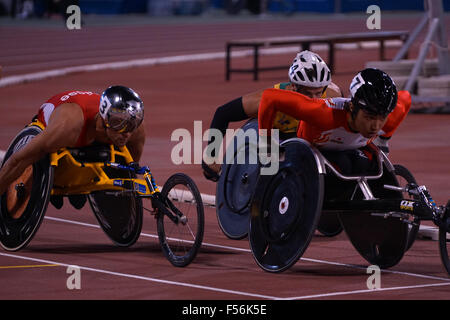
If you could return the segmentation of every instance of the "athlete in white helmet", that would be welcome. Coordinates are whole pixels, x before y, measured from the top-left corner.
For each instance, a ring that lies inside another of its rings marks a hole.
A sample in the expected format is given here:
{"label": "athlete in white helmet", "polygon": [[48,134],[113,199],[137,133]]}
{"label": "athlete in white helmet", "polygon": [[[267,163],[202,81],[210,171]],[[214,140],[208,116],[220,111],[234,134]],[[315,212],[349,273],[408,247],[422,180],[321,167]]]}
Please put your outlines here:
{"label": "athlete in white helmet", "polygon": [[[289,69],[289,82],[274,84],[274,88],[294,91],[305,95],[312,98],[320,98],[341,97],[342,93],[338,86],[331,82],[331,72],[324,60],[317,54],[306,50],[298,53]],[[258,110],[262,94],[264,90],[260,90],[243,96],[233,100],[217,108],[211,123],[210,128],[220,130],[224,136],[229,123],[258,117]],[[279,129],[281,134],[295,136],[299,121],[283,113],[278,113],[274,122],[274,128]],[[202,167],[206,178],[213,181],[217,181],[219,177],[219,173],[221,165],[217,163],[209,165],[203,162]],[[214,141],[211,137],[207,145],[212,145]],[[208,153],[216,157],[213,150]]]}

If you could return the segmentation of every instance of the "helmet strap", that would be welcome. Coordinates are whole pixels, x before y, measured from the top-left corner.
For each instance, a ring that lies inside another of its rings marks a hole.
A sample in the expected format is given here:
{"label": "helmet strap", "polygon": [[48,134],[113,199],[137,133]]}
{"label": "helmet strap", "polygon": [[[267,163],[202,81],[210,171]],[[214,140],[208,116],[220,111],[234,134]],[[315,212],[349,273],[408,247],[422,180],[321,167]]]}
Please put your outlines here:
{"label": "helmet strap", "polygon": [[346,106],[346,108],[349,112],[351,116],[352,120],[355,120],[357,114],[360,109],[360,107],[359,107],[352,102],[349,102]]}

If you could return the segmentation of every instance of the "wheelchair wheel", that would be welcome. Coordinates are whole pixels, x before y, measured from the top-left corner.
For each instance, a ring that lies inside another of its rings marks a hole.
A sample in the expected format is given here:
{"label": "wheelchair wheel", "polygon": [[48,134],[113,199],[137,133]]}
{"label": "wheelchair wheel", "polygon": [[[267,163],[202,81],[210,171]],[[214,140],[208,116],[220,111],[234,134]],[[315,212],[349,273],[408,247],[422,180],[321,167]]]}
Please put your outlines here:
{"label": "wheelchair wheel", "polygon": [[166,257],[174,266],[183,267],[191,263],[199,251],[203,239],[204,229],[204,211],[202,199],[197,187],[192,179],[188,176],[184,174],[179,173],[171,176],[164,185],[161,192],[161,197],[167,197],[177,209],[183,214],[186,219],[182,222],[176,224],[164,214],[159,213],[157,220],[157,228],[159,240],[163,251]]}
{"label": "wheelchair wheel", "polygon": [[450,246],[450,216],[449,218],[450,203],[448,203],[447,206],[447,216],[444,220],[444,225],[439,228],[439,246],[441,259],[448,274],[450,275],[450,262],[449,258]]}
{"label": "wheelchair wheel", "polygon": [[[396,163],[394,166],[396,176],[400,186],[403,186],[409,183],[417,184],[416,180],[410,171],[405,167]],[[410,225],[409,224],[408,241],[406,250],[409,250],[414,242],[417,236],[418,232],[420,228],[420,219],[414,216],[414,219]],[[403,193],[403,198],[407,199],[411,198],[415,200],[421,200],[418,196],[411,197],[407,192]]]}
{"label": "wheelchair wheel", "polygon": [[[27,168],[19,178],[11,184],[7,190],[1,197],[0,202],[0,241],[3,248],[9,251],[16,251],[26,246],[31,240],[37,231],[44,217],[48,204],[53,182],[53,169],[50,165],[49,157],[47,156]],[[4,164],[9,157],[23,147],[35,136],[43,131],[38,126],[30,126],[23,129],[15,138],[7,150],[3,162]]]}
{"label": "wheelchair wheel", "polygon": [[[368,262],[381,268],[389,268],[398,264],[406,251],[409,237],[409,227],[407,223],[394,216],[386,216],[382,213],[378,214],[362,212],[352,212],[339,214],[340,219],[346,233],[354,247],[361,255]],[[400,192],[384,189],[384,184],[394,185],[398,185],[395,172],[389,170],[384,164],[383,175],[380,179],[374,180],[369,180],[369,185],[373,193],[376,198],[390,199],[403,198]],[[355,197],[357,199],[362,199],[362,195],[359,190]]]}
{"label": "wheelchair wheel", "polygon": [[328,213],[326,214],[322,214],[319,221],[317,229],[321,234],[327,237],[332,237],[336,236],[342,232],[343,228],[340,222],[338,215],[334,213]]}
{"label": "wheelchair wheel", "polygon": [[251,200],[259,174],[260,166],[257,153],[258,125],[257,119],[252,119],[245,124],[241,129],[247,134],[254,134],[255,141],[240,141],[235,136],[224,158],[233,154],[232,164],[225,160],[222,166],[221,175],[216,187],[216,212],[219,224],[222,231],[228,238],[238,240],[246,237],[248,233]]}
{"label": "wheelchair wheel", "polygon": [[264,270],[270,272],[280,272],[286,270],[296,263],[308,246],[316,229],[322,207],[323,197],[323,177],[319,172],[313,151],[307,143],[300,139],[291,139],[282,143],[280,148],[284,155],[284,159],[280,164],[278,173],[273,176],[261,175],[258,182],[253,201],[249,233],[249,241],[253,256],[259,266]]}
{"label": "wheelchair wheel", "polygon": [[[93,192],[88,195],[88,199],[92,210],[100,226],[105,233],[112,241],[116,245],[122,247],[128,247],[134,244],[138,239],[141,233],[143,217],[143,208],[142,199],[138,197],[133,193],[127,193],[107,190]],[[104,170],[110,178],[135,178],[135,174],[121,170],[108,167]]]}

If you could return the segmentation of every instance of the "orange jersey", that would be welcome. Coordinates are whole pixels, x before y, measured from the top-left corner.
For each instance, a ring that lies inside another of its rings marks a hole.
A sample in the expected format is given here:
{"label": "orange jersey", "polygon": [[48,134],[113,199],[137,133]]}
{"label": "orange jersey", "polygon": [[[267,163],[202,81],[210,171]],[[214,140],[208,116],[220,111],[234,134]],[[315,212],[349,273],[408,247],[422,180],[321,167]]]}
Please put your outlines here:
{"label": "orange jersey", "polygon": [[[299,120],[296,119],[286,114],[279,112],[278,112],[274,120],[274,124],[273,127],[274,129],[278,129],[282,132],[287,133],[294,133],[298,130]],[[290,83],[288,82],[284,82],[286,83],[279,83],[273,86],[275,89],[279,89],[288,90],[287,88]],[[322,94],[322,98],[326,98],[326,91]]]}
{"label": "orange jersey", "polygon": [[[300,125],[297,131],[297,136],[306,140],[318,147],[329,150],[343,150],[356,149],[365,146],[375,138],[370,139],[366,138],[359,133],[353,131],[349,128],[347,119],[350,115],[344,107],[351,99],[345,98],[312,99],[296,92],[276,89],[266,89],[263,94],[258,113],[259,129],[273,129],[273,122],[278,111],[289,115],[301,121]],[[403,120],[410,109],[411,103],[411,97],[408,91],[398,91],[398,101],[394,111],[390,113],[384,126],[376,135],[390,138],[394,132]]]}
{"label": "orange jersey", "polygon": [[84,118],[84,126],[75,146],[80,147],[87,145],[86,137],[87,123],[94,120],[96,115],[99,111],[100,95],[87,91],[78,91],[74,90],[72,91],[67,91],[56,95],[47,100],[40,108],[38,112],[38,120],[46,126],[54,109],[63,104],[68,103],[74,103],[80,106],[83,112]]}

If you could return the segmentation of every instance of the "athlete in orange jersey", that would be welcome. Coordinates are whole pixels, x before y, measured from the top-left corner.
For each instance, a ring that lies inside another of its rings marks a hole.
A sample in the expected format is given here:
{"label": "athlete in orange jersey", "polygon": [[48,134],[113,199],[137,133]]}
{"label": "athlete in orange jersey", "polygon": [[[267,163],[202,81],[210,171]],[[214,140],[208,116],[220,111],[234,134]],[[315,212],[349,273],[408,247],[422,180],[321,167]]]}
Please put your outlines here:
{"label": "athlete in orange jersey", "polygon": [[[331,158],[343,172],[348,174],[360,172],[362,168],[352,168],[350,164],[360,157],[367,157],[367,153],[361,153],[360,149],[379,137],[385,140],[389,139],[408,113],[411,103],[411,95],[406,91],[397,92],[395,85],[390,77],[384,71],[369,68],[361,71],[354,78],[350,86],[351,98],[313,99],[299,93],[273,89],[264,90],[258,114],[259,129],[272,129],[277,112],[285,113],[301,121],[296,135],[308,141],[322,150],[327,158]],[[384,149],[388,152],[386,143]]]}
{"label": "athlete in orange jersey", "polygon": [[[318,54],[306,50],[297,54],[292,64],[289,69],[289,78],[290,82],[281,83],[274,85],[274,88],[298,92],[313,98],[338,97],[342,97],[341,91],[337,85],[331,82],[331,73],[327,65]],[[264,89],[244,95],[217,108],[210,126],[211,129],[219,129],[224,136],[229,123],[258,117],[258,109]],[[294,135],[298,127],[299,121],[289,115],[279,112],[274,121],[274,128],[279,129],[283,137]],[[206,178],[217,182],[221,165],[216,163],[209,165],[203,162],[202,167]],[[209,145],[215,141],[210,138]],[[213,157],[217,156],[213,152],[210,152]]]}
{"label": "athlete in orange jersey", "polygon": [[10,184],[29,166],[48,154],[65,147],[81,147],[90,145],[96,142],[115,145],[119,147],[126,145],[135,162],[140,159],[145,141],[145,134],[143,122],[144,114],[144,108],[142,100],[132,89],[120,86],[112,86],[105,90],[101,96],[87,91],[68,91],[54,96],[40,107],[37,118],[46,128],[21,149],[13,154],[6,162],[0,170],[0,194],[4,193]]}

